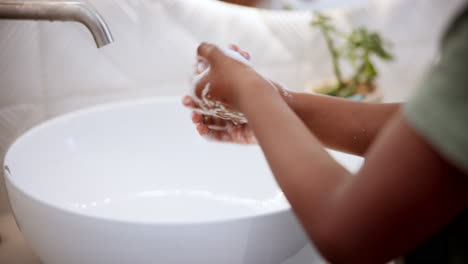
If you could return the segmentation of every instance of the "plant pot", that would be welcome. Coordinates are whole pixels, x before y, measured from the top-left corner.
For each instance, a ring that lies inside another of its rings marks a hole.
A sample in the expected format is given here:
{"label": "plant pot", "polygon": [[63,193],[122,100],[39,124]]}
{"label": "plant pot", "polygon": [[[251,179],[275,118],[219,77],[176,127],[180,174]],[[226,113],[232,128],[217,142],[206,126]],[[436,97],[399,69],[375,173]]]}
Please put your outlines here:
{"label": "plant pot", "polygon": [[[357,89],[357,93],[348,97],[338,97],[340,98],[358,101],[373,103],[378,103],[382,102],[383,98],[383,94],[379,85],[374,84],[372,88],[364,87]],[[308,82],[304,90],[306,92],[319,94],[324,95],[328,94],[321,92],[317,91],[323,91],[327,89],[327,87],[333,87],[335,81],[327,80],[316,82]]]}
{"label": "plant pot", "polygon": [[255,4],[259,1],[257,0],[221,0],[221,1],[230,3],[240,5],[247,6],[251,6],[251,7],[255,6]]}

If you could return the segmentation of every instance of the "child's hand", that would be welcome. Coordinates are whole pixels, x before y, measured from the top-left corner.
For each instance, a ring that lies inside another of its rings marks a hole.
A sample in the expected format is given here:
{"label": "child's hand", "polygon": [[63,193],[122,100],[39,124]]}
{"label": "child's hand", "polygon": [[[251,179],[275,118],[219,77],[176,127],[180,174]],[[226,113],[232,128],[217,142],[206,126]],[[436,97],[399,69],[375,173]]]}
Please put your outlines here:
{"label": "child's hand", "polygon": [[[194,99],[199,101],[199,105],[205,112],[228,120],[231,113],[235,115],[240,113],[238,104],[240,97],[246,93],[247,89],[253,89],[257,84],[269,82],[249,66],[247,61],[240,55],[240,51],[224,50],[214,45],[208,44],[201,44],[198,49],[199,61],[195,71],[202,72],[195,77],[194,86]],[[218,115],[217,110],[222,114],[224,111],[227,115]],[[244,51],[245,56],[249,57]],[[237,56],[241,59],[234,58]]]}
{"label": "child's hand", "polygon": [[248,123],[238,124],[234,123],[233,121],[227,120],[212,116],[203,114],[198,111],[199,107],[192,97],[186,95],[183,100],[183,104],[188,107],[194,109],[192,113],[192,120],[196,127],[200,135],[208,139],[213,140],[230,143],[247,144],[256,144],[257,142],[252,130],[250,128]]}
{"label": "child's hand", "polygon": [[[256,140],[251,129],[250,128],[247,123],[240,124],[240,123],[229,120],[221,119],[222,118],[200,113],[200,105],[190,96],[185,96],[182,103],[187,107],[194,109],[192,116],[192,120],[197,127],[197,129],[200,135],[210,139],[226,142],[245,144],[255,144]],[[201,58],[199,58],[195,68],[195,74],[200,74],[208,68],[208,64]],[[250,54],[241,50],[235,45],[230,45],[230,49],[237,52],[247,60],[250,60]]]}

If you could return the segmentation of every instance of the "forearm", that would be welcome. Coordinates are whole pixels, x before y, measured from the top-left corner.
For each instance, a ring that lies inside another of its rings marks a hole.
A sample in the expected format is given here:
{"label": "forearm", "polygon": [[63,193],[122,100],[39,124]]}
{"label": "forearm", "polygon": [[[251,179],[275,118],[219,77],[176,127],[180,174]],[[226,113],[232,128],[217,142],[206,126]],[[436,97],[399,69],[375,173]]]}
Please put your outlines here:
{"label": "forearm", "polygon": [[[238,105],[240,110],[245,113],[277,181],[305,229],[323,256],[333,263],[383,263],[409,250],[439,229],[466,207],[466,180],[455,177],[447,177],[447,175],[457,175],[435,151],[430,150],[428,145],[408,128],[402,127],[401,116],[393,117],[367,156],[368,160],[360,172],[353,176],[325,152],[319,141],[276,91],[261,83],[243,93]],[[434,208],[442,214],[433,216]],[[386,166],[391,162],[400,166]],[[425,218],[423,225],[418,221]],[[405,241],[400,241],[403,236]]]}
{"label": "forearm", "polygon": [[[375,232],[370,228],[360,224],[363,220],[348,209],[359,205],[366,204],[366,196],[361,197],[362,191],[357,194],[358,199],[348,195],[352,180],[360,175],[352,175],[332,158],[324,149],[318,138],[314,134],[279,94],[267,84],[251,85],[251,89],[245,89],[239,98],[237,106],[246,116],[252,129],[276,179],[306,231],[313,240],[315,245],[326,259],[332,262],[341,263],[358,262],[367,263],[378,263],[383,259],[388,260],[388,250],[371,255],[364,253],[359,245],[355,246],[353,238],[358,235],[366,238],[366,243],[375,240],[372,236]],[[351,214],[353,219],[360,219],[357,223],[348,221]],[[365,182],[359,185],[366,186]],[[378,214],[373,211],[368,213]]]}
{"label": "forearm", "polygon": [[[210,96],[245,114],[249,122],[247,127],[254,133],[276,179],[308,234],[324,257],[334,263],[384,263],[410,250],[440,229],[466,208],[466,177],[459,177],[457,169],[407,124],[403,115],[398,111],[399,105],[383,105],[357,104],[353,102],[323,97],[294,94],[290,97],[278,92],[273,85],[247,66],[229,58],[213,45],[201,44],[198,50],[199,55],[207,58],[211,66],[209,74],[196,85],[196,92],[210,88]],[[322,142],[339,149],[360,154],[366,153],[366,161],[358,173],[352,176],[323,149]],[[365,132],[367,142],[354,146],[352,141],[358,141],[359,131]],[[392,121],[387,121],[395,111]],[[378,139],[373,139],[379,133]]]}
{"label": "forearm", "polygon": [[323,144],[329,148],[357,155],[363,156],[367,151],[381,129],[390,118],[399,108],[401,104],[379,104],[358,102],[327,96],[302,93],[290,93],[290,96],[285,97],[288,104],[295,113]]}
{"label": "forearm", "polygon": [[324,218],[324,213],[335,191],[347,177],[349,173],[330,156],[301,120],[292,110],[275,90],[262,84],[256,86],[255,89],[249,89],[240,97],[238,105],[240,110],[246,115],[276,179],[305,227],[314,228],[306,231],[314,238],[320,237],[321,228]]}

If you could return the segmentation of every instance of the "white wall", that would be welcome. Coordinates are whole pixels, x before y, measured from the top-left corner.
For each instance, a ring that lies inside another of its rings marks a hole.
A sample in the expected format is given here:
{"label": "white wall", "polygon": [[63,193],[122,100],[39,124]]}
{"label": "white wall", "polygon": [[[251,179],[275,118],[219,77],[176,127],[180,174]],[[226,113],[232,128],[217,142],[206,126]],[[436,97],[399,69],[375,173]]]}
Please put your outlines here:
{"label": "white wall", "polygon": [[[187,89],[196,46],[202,40],[225,44],[237,43],[253,54],[254,62],[260,71],[296,90],[301,90],[308,79],[316,80],[330,76],[328,57],[320,35],[309,27],[310,12],[269,12],[246,8],[239,8],[209,0],[95,0],[91,2],[99,11],[108,23],[116,42],[100,50],[96,49],[89,32],[82,26],[76,23],[23,22],[0,20],[0,160],[12,141],[25,130],[42,121],[56,115],[86,106],[110,101],[150,96],[183,94]],[[380,30],[392,41],[397,59],[394,63],[380,66],[382,73],[381,83],[387,101],[403,101],[415,85],[436,51],[438,38],[451,15],[462,0],[379,0],[370,3],[347,9],[331,11],[339,26],[348,29],[351,25],[362,24]],[[0,191],[0,213],[7,210],[5,192]],[[3,180],[0,180],[0,190],[3,190]]]}

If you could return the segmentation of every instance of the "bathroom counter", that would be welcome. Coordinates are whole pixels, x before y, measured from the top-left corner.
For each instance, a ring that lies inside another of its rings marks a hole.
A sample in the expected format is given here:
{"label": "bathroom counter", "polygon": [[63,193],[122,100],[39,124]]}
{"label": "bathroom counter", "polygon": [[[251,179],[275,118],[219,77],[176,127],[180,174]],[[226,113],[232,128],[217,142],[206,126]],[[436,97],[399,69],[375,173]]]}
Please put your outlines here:
{"label": "bathroom counter", "polygon": [[0,263],[11,264],[40,264],[40,262],[34,254],[24,239],[21,233],[18,229],[12,214],[4,214],[0,216]]}

